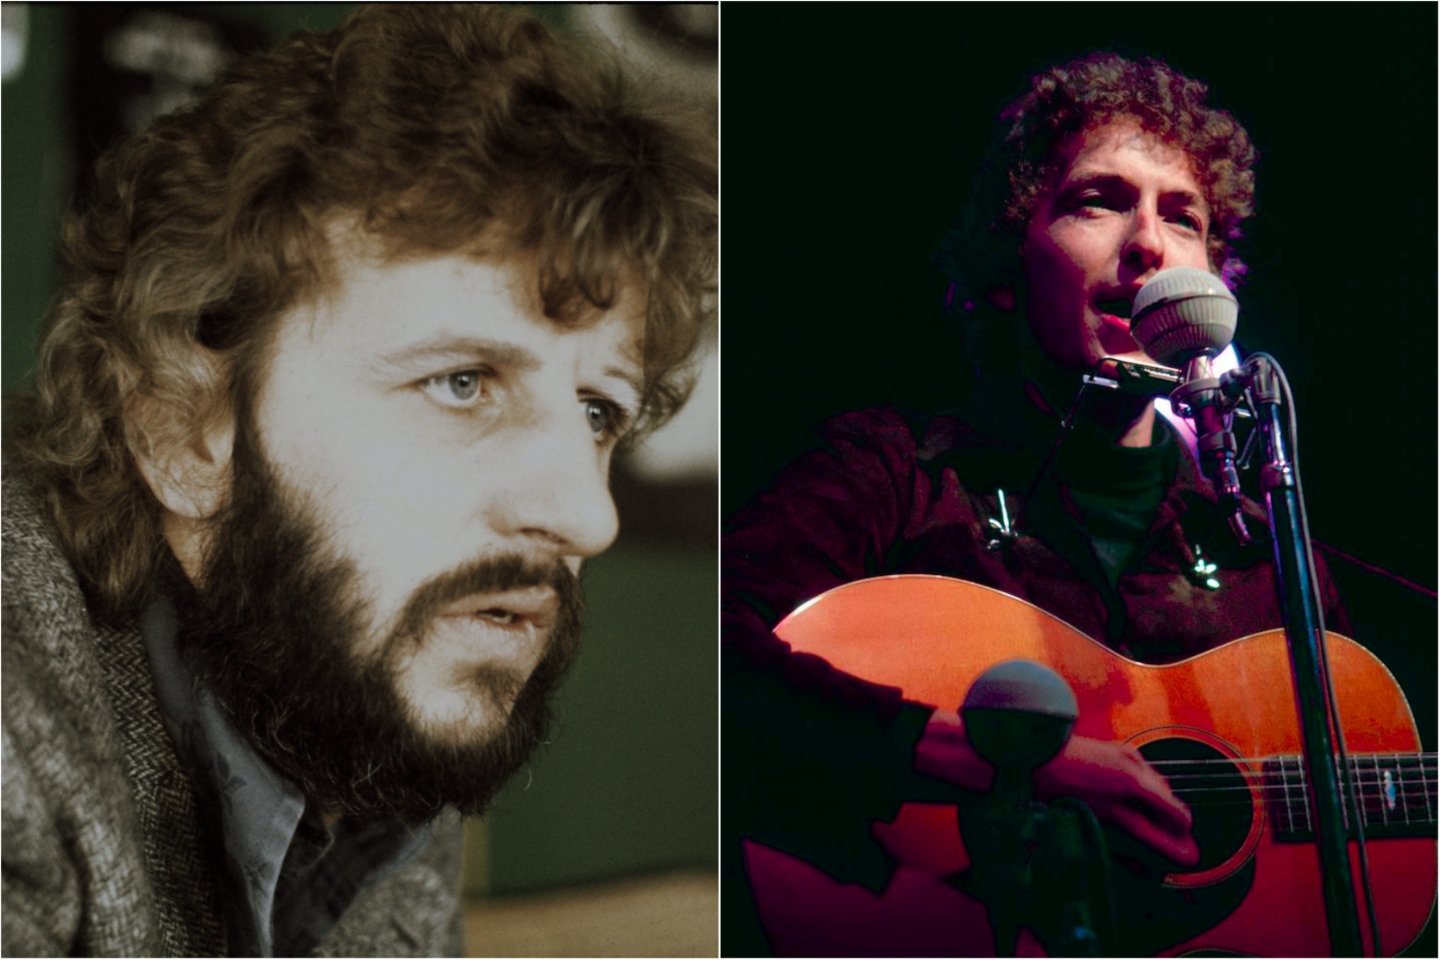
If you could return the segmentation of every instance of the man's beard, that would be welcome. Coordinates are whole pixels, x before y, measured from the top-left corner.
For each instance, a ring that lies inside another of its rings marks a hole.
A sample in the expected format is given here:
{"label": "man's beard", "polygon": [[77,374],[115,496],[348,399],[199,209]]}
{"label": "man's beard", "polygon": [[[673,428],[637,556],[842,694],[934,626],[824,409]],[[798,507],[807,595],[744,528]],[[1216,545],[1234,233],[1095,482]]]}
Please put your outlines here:
{"label": "man's beard", "polygon": [[[474,815],[484,811],[500,787],[527,761],[550,723],[549,699],[578,647],[581,603],[575,577],[560,559],[540,565],[516,554],[481,559],[428,582],[412,593],[391,634],[377,648],[365,642],[370,610],[359,595],[355,565],[326,549],[319,528],[241,430],[237,438],[231,503],[210,547],[203,587],[179,591],[180,649],[238,729],[259,754],[325,812],[369,820],[396,818],[412,823],[428,821],[449,804]],[[468,676],[488,715],[502,717],[489,729],[464,735],[447,730],[430,735],[415,728],[398,686],[398,662],[419,648],[441,609],[465,596],[545,584],[557,591],[558,611],[541,659],[530,676],[479,665]]]}

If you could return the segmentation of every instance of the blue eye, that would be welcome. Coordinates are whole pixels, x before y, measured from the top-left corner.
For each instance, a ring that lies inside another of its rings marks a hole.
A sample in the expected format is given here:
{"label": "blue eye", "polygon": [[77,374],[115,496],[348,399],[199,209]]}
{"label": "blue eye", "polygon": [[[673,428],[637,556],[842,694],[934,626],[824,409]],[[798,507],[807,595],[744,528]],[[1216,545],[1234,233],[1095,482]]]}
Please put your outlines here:
{"label": "blue eye", "polygon": [[468,369],[429,378],[422,383],[422,388],[433,400],[447,407],[460,408],[472,406],[480,395],[482,375],[478,369]]}
{"label": "blue eye", "polygon": [[586,419],[592,432],[598,435],[605,435],[610,433],[615,429],[617,417],[614,409],[610,404],[596,399],[587,399],[584,403]]}

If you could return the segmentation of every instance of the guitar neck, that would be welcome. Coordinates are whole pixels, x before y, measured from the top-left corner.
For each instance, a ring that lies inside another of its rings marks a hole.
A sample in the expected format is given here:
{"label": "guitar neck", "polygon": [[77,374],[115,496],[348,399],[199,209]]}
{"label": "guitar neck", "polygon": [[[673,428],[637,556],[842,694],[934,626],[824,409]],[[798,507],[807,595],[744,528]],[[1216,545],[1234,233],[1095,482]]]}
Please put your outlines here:
{"label": "guitar neck", "polygon": [[[1436,832],[1437,802],[1436,753],[1350,755],[1347,759],[1350,783],[1355,794],[1366,837],[1402,837],[1433,836]],[[1274,838],[1283,841],[1307,841],[1313,839],[1314,831],[1303,761],[1300,756],[1278,756],[1265,761],[1263,772],[1264,795],[1269,805],[1269,818]],[[1350,804],[1343,804],[1348,824]]]}

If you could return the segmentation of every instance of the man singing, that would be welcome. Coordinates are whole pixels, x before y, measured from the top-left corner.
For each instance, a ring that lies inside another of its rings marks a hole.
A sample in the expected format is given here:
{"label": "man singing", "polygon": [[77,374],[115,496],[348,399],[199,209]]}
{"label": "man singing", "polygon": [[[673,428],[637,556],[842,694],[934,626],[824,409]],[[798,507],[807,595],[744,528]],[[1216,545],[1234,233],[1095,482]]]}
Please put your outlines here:
{"label": "man singing", "polygon": [[[893,865],[868,836],[870,822],[893,820],[902,801],[971,798],[990,788],[995,771],[972,750],[954,703],[934,709],[788,648],[771,629],[801,603],[843,583],[889,573],[943,574],[992,587],[1039,607],[1128,658],[1149,663],[1173,663],[1248,634],[1281,626],[1268,538],[1238,544],[1210,485],[1147,396],[1101,391],[1074,405],[1080,377],[1108,356],[1152,363],[1129,332],[1130,309],[1141,285],[1167,267],[1198,267],[1232,281],[1242,270],[1231,245],[1252,209],[1254,149],[1233,116],[1208,104],[1206,87],[1157,61],[1098,54],[1040,72],[1003,114],[1003,132],[973,215],[947,246],[951,301],[982,330],[981,371],[960,414],[915,417],[884,408],[842,415],[824,426],[822,447],[794,462],[728,526],[724,549],[724,719],[725,785],[726,955],[763,949],[756,926],[733,921],[752,910],[756,844],[802,857],[841,882],[883,890]],[[1078,735],[1034,776],[1040,797],[1076,796],[1173,868],[1193,865],[1198,857],[1190,810],[1133,747]],[[1345,616],[1322,570],[1325,623],[1345,633]],[[1247,501],[1251,530],[1263,535],[1264,512]],[[820,947],[820,952],[867,949],[854,940]]]}
{"label": "man singing", "polygon": [[687,395],[686,366],[712,307],[716,230],[714,148],[638,100],[613,69],[555,41],[530,17],[501,9],[396,5],[364,9],[334,34],[300,36],[240,66],[193,109],[165,117],[103,158],[93,199],[69,218],[63,237],[68,276],[45,332],[33,394],[11,411],[4,488],[4,953],[11,955],[453,955],[458,953],[458,813],[478,814],[545,736],[548,700],[578,645],[580,567],[617,534],[607,473],[616,447],[666,419]]}

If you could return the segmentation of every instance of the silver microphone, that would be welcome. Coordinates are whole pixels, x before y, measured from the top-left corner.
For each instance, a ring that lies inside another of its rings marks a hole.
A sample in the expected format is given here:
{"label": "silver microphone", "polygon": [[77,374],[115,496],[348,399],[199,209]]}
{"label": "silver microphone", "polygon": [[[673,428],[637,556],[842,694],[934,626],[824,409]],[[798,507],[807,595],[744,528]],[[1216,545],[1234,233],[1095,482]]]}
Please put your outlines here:
{"label": "silver microphone", "polygon": [[1189,267],[1176,267],[1160,271],[1140,288],[1133,302],[1130,333],[1152,358],[1168,366],[1184,368],[1187,362],[1200,355],[1213,358],[1232,342],[1237,324],[1239,304],[1234,295],[1219,278],[1205,270]]}
{"label": "silver microphone", "polygon": [[1171,395],[1176,411],[1187,410],[1196,427],[1201,467],[1213,483],[1222,507],[1229,514],[1229,524],[1242,544],[1250,541],[1241,512],[1241,490],[1235,462],[1236,444],[1221,407],[1221,385],[1213,370],[1212,361],[1232,341],[1238,320],[1239,302],[1219,278],[1205,270],[1191,267],[1175,267],[1158,272],[1138,290],[1132,307],[1131,334],[1150,357],[1167,366],[1181,368],[1180,384]]}

